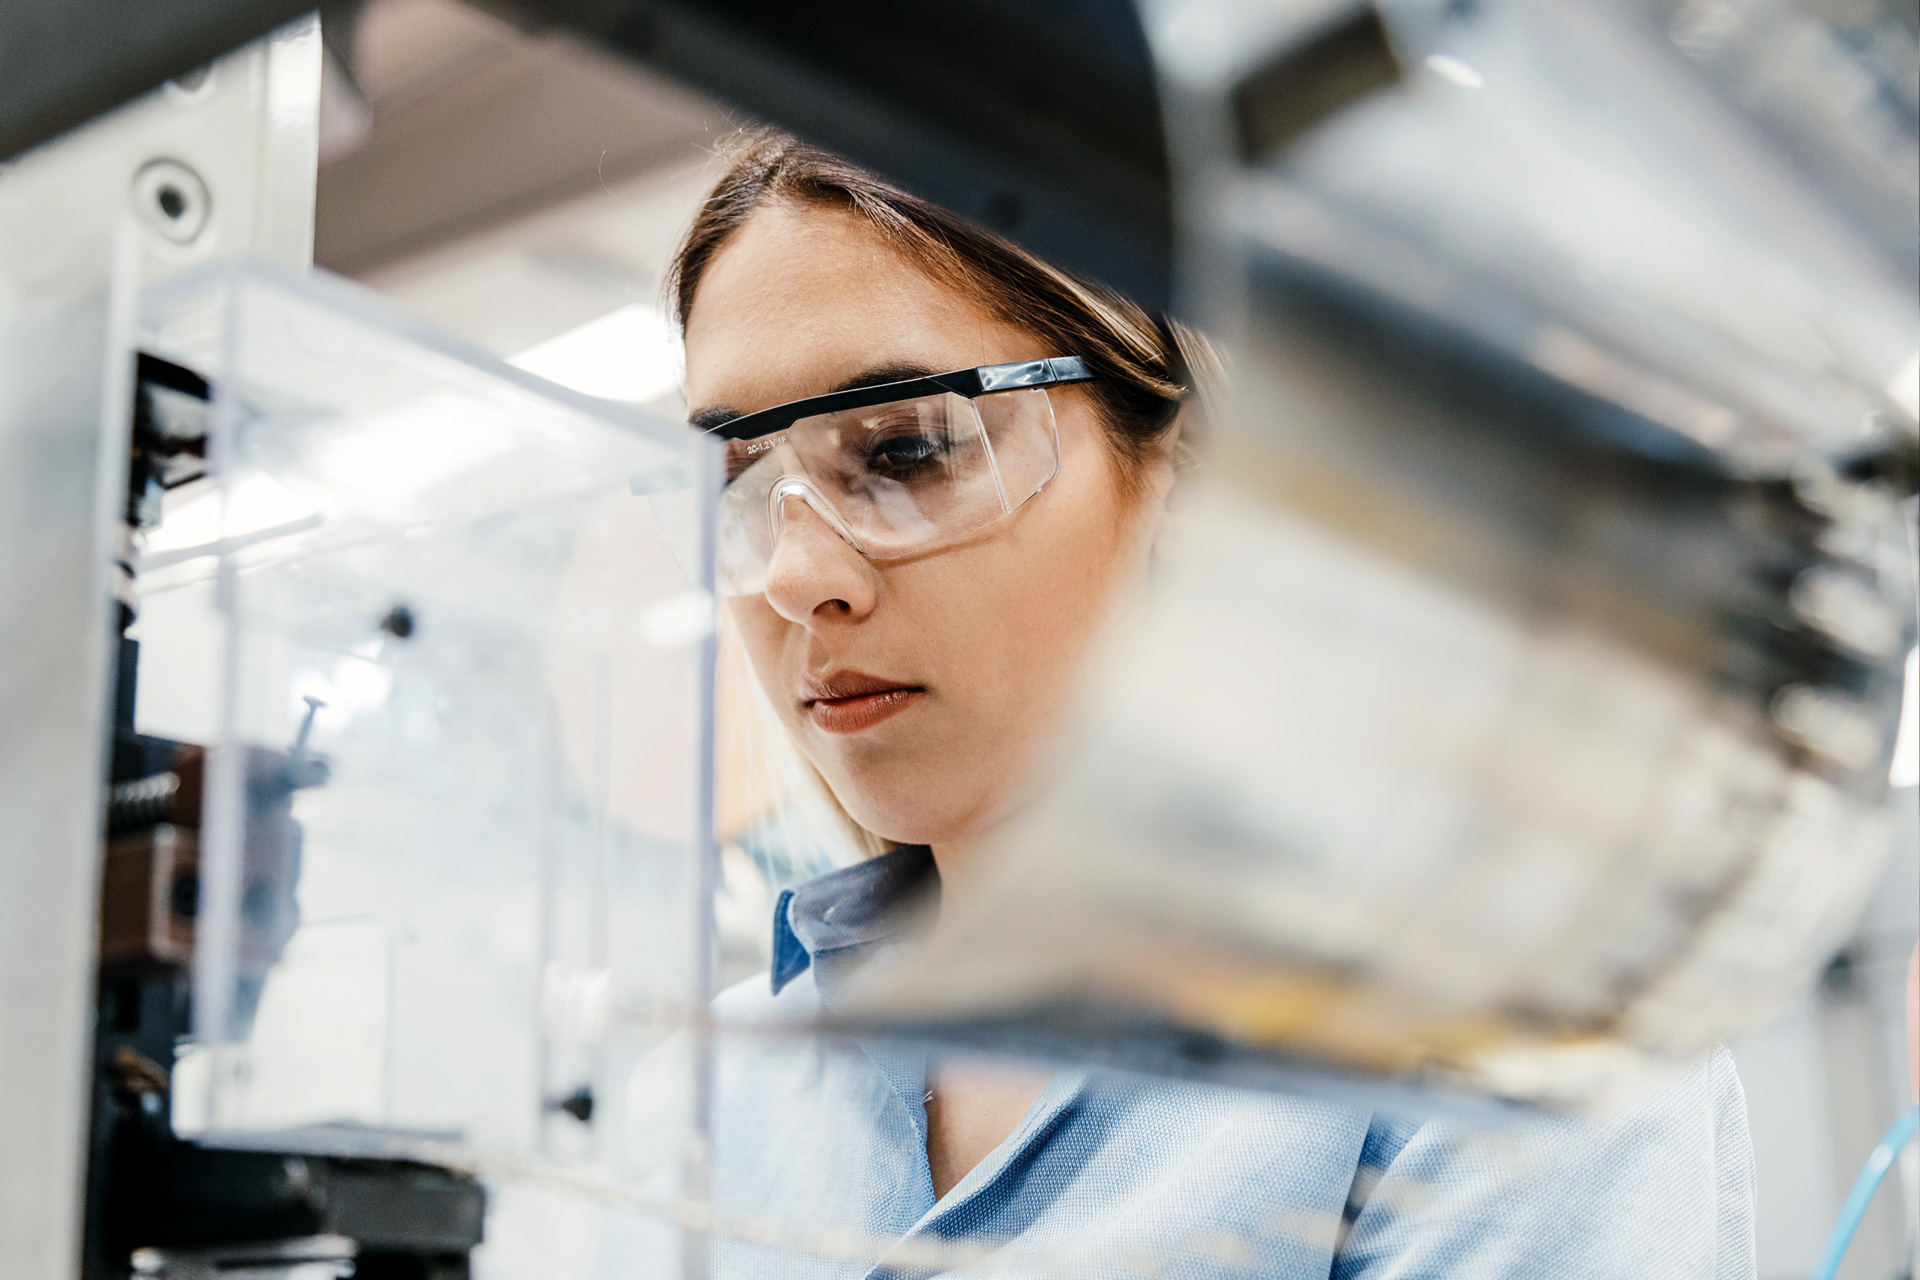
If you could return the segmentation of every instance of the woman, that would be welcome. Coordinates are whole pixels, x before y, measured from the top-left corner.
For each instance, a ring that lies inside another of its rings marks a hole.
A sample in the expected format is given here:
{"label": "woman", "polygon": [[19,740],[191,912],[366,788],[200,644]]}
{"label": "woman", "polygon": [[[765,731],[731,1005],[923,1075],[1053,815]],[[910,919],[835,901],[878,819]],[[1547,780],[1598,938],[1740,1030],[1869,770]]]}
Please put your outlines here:
{"label": "woman", "polygon": [[[673,280],[693,423],[730,441],[720,552],[730,617],[773,714],[873,854],[780,896],[772,972],[720,997],[722,1024],[804,1022],[899,937],[906,904],[966,893],[977,847],[1020,800],[1058,725],[1077,665],[1116,598],[1140,577],[1168,495],[1193,393],[1191,340],[1106,291],[1075,281],[1005,242],[788,138],[758,136],[734,154],[682,247]],[[1232,1090],[936,1061],[896,1048],[833,1045],[768,1033],[723,1038],[715,1080],[712,1188],[724,1227],[714,1246],[718,1275],[930,1274],[975,1265],[999,1275],[1739,1277],[1753,1274],[1750,1160],[1738,1083],[1723,1049],[1634,1115],[1598,1131],[1543,1122],[1488,1143],[1444,1122],[1401,1121],[1349,1107]]]}

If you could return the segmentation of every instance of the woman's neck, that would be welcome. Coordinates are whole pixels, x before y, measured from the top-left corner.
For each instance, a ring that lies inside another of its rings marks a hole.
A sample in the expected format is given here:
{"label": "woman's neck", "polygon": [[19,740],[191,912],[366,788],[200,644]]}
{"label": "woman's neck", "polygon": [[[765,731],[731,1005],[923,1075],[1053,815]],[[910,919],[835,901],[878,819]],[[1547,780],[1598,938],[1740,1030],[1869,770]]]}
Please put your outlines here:
{"label": "woman's neck", "polygon": [[979,861],[979,855],[983,841],[976,837],[967,837],[959,840],[929,845],[939,877],[943,902],[950,902],[966,895],[977,878],[973,873]]}

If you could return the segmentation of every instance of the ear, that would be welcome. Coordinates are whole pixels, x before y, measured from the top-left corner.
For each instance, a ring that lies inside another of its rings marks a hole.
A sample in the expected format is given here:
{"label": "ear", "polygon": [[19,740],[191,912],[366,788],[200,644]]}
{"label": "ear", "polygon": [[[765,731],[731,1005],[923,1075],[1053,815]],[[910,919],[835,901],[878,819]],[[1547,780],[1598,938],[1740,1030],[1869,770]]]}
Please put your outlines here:
{"label": "ear", "polygon": [[1146,462],[1146,488],[1148,509],[1156,513],[1164,511],[1188,451],[1187,436],[1191,406],[1190,402],[1181,407],[1170,424],[1152,444]]}
{"label": "ear", "polygon": [[1191,469],[1194,451],[1193,431],[1194,411],[1191,401],[1183,405],[1168,428],[1155,440],[1146,462],[1142,500],[1142,513],[1146,526],[1145,552],[1149,575],[1170,556],[1181,541],[1182,509],[1175,492],[1182,473]]}

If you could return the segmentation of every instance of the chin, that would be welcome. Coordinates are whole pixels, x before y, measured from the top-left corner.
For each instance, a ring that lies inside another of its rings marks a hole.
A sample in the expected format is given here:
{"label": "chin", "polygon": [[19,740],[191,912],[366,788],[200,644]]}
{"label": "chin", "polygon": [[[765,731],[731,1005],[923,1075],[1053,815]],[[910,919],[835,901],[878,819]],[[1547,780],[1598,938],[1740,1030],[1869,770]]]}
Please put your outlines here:
{"label": "chin", "polygon": [[896,843],[928,845],[944,843],[953,839],[964,831],[964,824],[942,820],[942,815],[928,815],[923,807],[894,803],[863,797],[852,805],[843,800],[842,805],[857,824],[876,835]]}
{"label": "chin", "polygon": [[899,776],[909,771],[881,768],[861,771],[851,778],[834,780],[833,793],[851,818],[863,828],[887,840],[908,844],[941,844],[960,839],[977,826],[983,806],[976,795],[956,794],[955,779],[947,775],[931,785],[923,776]]}

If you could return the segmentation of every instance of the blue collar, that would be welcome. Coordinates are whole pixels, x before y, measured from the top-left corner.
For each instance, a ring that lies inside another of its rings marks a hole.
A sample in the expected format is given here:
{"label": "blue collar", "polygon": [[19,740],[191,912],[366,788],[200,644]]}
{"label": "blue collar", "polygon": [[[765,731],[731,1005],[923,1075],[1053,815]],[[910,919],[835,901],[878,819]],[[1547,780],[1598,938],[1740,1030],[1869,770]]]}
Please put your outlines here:
{"label": "blue collar", "polygon": [[818,877],[781,893],[774,911],[771,983],[774,995],[811,966],[823,1001],[830,1002],[835,989],[853,969],[896,939],[919,903],[938,901],[939,877],[929,848],[913,844]]}

